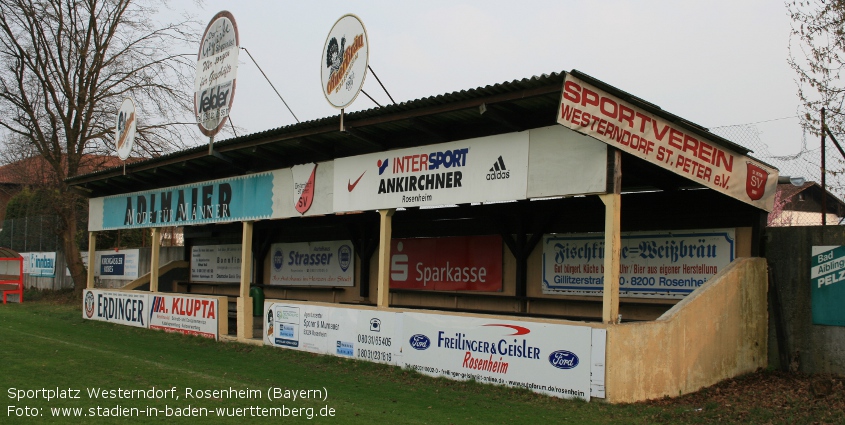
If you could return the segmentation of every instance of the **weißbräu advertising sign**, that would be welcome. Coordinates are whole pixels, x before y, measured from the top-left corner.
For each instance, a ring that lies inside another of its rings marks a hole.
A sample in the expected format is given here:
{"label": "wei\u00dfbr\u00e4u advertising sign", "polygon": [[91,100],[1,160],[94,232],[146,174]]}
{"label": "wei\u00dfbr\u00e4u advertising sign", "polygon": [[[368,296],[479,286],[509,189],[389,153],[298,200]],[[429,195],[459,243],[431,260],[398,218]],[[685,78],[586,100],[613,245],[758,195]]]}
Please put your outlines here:
{"label": "wei\u00dfbr\u00e4u advertising sign", "polygon": [[[674,232],[628,232],[621,235],[620,293],[633,297],[664,298],[682,298],[697,288],[732,262],[735,257],[735,238],[733,229],[714,229],[710,230],[689,230]],[[544,294],[601,295],[603,290],[604,268],[604,235],[599,233],[589,234],[571,234],[545,235],[543,241],[543,264],[542,287]]]}

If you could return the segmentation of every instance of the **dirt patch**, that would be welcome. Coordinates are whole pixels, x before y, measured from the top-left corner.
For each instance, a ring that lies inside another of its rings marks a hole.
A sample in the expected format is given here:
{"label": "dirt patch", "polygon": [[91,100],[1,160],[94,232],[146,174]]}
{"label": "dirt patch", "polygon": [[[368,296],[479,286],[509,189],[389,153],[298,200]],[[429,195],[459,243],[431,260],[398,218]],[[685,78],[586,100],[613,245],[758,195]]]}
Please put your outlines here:
{"label": "dirt patch", "polygon": [[727,380],[692,394],[679,397],[648,401],[644,405],[662,408],[663,414],[655,415],[652,419],[659,422],[736,422],[759,423],[809,423],[840,424],[845,423],[845,377],[825,374],[811,375],[773,371],[759,371],[754,373]]}

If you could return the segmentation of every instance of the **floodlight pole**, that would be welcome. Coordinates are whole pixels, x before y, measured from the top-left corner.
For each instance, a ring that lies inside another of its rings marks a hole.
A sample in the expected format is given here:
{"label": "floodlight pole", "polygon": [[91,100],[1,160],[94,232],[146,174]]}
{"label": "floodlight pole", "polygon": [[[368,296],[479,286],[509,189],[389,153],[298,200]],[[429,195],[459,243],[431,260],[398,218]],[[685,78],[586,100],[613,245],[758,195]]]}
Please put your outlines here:
{"label": "floodlight pole", "polygon": [[826,226],[826,213],[827,209],[826,194],[826,168],[825,159],[826,155],[825,150],[826,129],[825,124],[825,108],[821,108],[821,173],[822,195],[821,206],[822,226]]}

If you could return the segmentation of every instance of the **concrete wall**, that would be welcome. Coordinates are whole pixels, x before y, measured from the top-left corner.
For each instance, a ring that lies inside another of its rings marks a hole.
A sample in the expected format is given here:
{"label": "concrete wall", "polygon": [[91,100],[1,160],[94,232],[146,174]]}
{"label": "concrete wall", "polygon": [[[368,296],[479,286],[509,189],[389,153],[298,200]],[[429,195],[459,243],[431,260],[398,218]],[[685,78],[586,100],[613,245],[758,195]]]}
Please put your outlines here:
{"label": "concrete wall", "polygon": [[689,393],[727,378],[753,371],[766,365],[767,341],[767,277],[766,260],[759,258],[739,258],[718,274],[655,321],[607,326],[606,387],[608,401],[614,403],[632,402]]}
{"label": "concrete wall", "polygon": [[[777,292],[781,307],[778,311],[774,304],[770,306],[769,361],[772,366],[781,366],[785,369],[807,373],[828,373],[845,374],[845,327],[816,325],[812,324],[811,305],[811,286],[810,279],[812,246],[832,246],[845,245],[845,227],[838,226],[795,227],[767,228],[765,255],[769,262],[773,279],[773,287]],[[780,312],[786,358],[784,362],[780,361],[778,353],[779,348],[775,324]]]}

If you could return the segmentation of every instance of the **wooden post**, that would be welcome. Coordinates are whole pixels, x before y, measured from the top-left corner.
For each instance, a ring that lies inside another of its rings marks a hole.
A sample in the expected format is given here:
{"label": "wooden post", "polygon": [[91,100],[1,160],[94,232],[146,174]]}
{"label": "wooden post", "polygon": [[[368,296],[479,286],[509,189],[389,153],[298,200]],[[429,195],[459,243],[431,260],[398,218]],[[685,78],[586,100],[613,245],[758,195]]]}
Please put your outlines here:
{"label": "wooden post", "polygon": [[599,195],[606,208],[605,217],[604,269],[603,308],[603,322],[609,324],[618,323],[619,301],[619,286],[621,251],[620,218],[621,208],[621,194]]}
{"label": "wooden post", "polygon": [[254,221],[243,222],[242,250],[241,265],[241,275],[239,296],[237,300],[237,333],[238,339],[249,339],[253,338],[253,308],[252,301],[249,297],[249,293],[251,280],[251,270],[253,227]]}
{"label": "wooden post", "polygon": [[385,308],[389,307],[389,284],[390,262],[390,252],[392,233],[392,219],[395,209],[387,209],[383,210],[379,210],[380,218],[380,226],[379,247],[378,270],[377,307],[381,308]]}
{"label": "wooden post", "polygon": [[605,324],[619,323],[619,285],[621,261],[621,237],[620,232],[621,224],[621,197],[622,177],[621,164],[622,160],[621,151],[615,148],[608,147],[607,156],[607,184],[606,188],[607,194],[599,196],[605,206],[605,223],[603,308],[602,319]]}
{"label": "wooden post", "polygon": [[150,286],[150,292],[159,292],[159,280],[160,258],[160,245],[161,237],[160,228],[156,227],[152,229],[151,253]]}
{"label": "wooden post", "polygon": [[87,272],[87,289],[94,289],[94,279],[96,263],[95,259],[96,239],[96,232],[89,232],[89,247],[88,251],[89,257]]}

